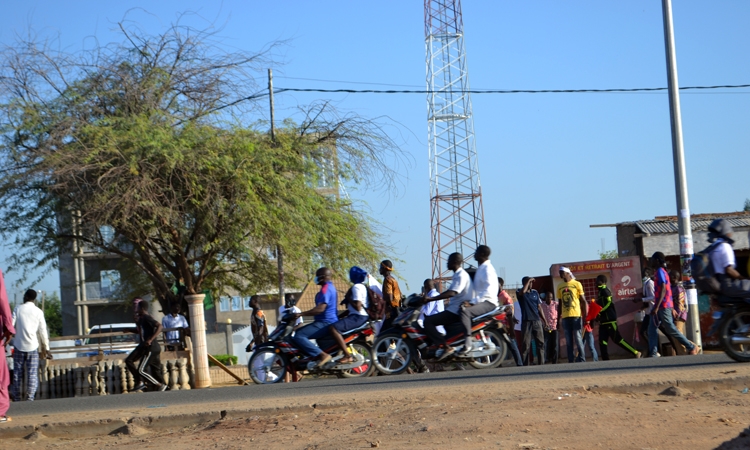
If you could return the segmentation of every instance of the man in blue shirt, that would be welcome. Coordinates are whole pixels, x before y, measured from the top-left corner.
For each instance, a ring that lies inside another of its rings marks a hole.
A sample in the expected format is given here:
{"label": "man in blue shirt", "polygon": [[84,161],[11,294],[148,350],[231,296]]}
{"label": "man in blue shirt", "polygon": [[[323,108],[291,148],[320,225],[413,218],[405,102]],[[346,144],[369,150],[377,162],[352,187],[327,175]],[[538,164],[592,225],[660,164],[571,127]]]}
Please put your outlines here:
{"label": "man in blue shirt", "polygon": [[301,312],[298,316],[314,316],[314,322],[301,328],[294,333],[293,340],[298,347],[305,353],[318,359],[317,367],[324,365],[331,360],[331,356],[323,351],[309,340],[314,339],[319,339],[329,334],[329,326],[338,321],[337,310],[337,306],[338,298],[336,289],[332,282],[332,271],[324,267],[317,270],[314,283],[322,287],[315,299],[315,307],[307,311]]}
{"label": "man in blue shirt", "polygon": [[545,315],[543,314],[540,297],[537,291],[533,288],[534,278],[530,277],[523,277],[522,282],[523,288],[517,291],[517,297],[522,314],[522,332],[523,340],[521,353],[524,365],[529,365],[529,356],[532,345],[531,346],[532,335],[536,345],[538,364],[540,365],[544,364],[544,328],[548,327]]}

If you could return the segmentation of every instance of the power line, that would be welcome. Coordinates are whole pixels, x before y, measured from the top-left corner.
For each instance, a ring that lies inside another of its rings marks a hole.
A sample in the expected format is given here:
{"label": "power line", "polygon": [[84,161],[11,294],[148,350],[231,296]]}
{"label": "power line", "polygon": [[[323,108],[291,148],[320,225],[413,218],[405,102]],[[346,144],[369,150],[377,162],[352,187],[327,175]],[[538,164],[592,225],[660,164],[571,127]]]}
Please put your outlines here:
{"label": "power line", "polygon": [[[654,88],[621,88],[599,89],[557,89],[529,90],[477,89],[469,90],[462,93],[477,94],[535,94],[558,93],[629,93],[650,92],[667,91],[668,87],[656,87]],[[273,93],[294,92],[340,93],[357,94],[432,94],[451,93],[452,91],[408,90],[353,89],[332,89],[310,88],[280,88]],[[750,88],[750,84],[744,84],[740,85],[723,85],[701,86],[692,86],[680,87],[680,91],[701,90],[728,89]]]}
{"label": "power line", "polygon": [[420,88],[423,86],[421,85],[395,84],[390,83],[368,82],[349,81],[337,80],[332,80],[309,78],[278,76],[277,74],[276,78],[279,78],[295,80],[312,81],[330,83],[354,84],[361,85],[376,85],[383,86],[406,87]]}

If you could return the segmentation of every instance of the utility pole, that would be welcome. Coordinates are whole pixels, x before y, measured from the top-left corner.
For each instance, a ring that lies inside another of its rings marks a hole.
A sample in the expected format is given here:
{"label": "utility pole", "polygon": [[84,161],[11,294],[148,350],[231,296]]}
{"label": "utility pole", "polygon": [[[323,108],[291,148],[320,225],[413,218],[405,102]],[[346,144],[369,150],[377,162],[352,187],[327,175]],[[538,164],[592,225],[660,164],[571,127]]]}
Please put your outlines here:
{"label": "utility pole", "polygon": [[690,263],[694,254],[684,156],[678,79],[673,24],[671,0],[662,0],[666,60],[667,64],[668,84],[672,143],[676,196],[682,278],[685,287],[689,310],[689,319],[687,330],[690,340],[702,347],[697,293],[690,269]]}
{"label": "utility pole", "polygon": [[271,138],[275,143],[275,136],[274,113],[274,107],[273,84],[273,78],[272,69],[268,69],[268,87],[269,91],[270,111],[270,130]]}
{"label": "utility pole", "polygon": [[[284,296],[285,298],[285,290],[283,262],[283,253],[281,248],[278,244],[276,248],[277,265],[279,289],[279,306],[283,306],[285,303]],[[268,84],[270,108],[270,133],[272,142],[275,143],[274,107],[273,84],[273,78],[272,69],[268,68]]]}

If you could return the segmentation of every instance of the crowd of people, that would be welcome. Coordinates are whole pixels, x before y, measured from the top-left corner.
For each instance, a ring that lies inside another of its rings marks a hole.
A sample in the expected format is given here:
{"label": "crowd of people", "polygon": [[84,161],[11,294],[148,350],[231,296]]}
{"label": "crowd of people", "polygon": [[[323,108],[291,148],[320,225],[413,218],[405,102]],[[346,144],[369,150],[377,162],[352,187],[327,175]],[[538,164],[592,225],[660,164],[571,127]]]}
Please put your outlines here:
{"label": "crowd of people", "polygon": [[[458,323],[463,331],[463,347],[457,355],[469,355],[472,349],[472,319],[492,311],[501,306],[507,306],[505,325],[509,335],[511,356],[517,365],[556,363],[559,356],[559,330],[564,333],[568,363],[585,362],[588,350],[593,361],[610,359],[608,347],[610,341],[638,359],[644,355],[620,334],[616,306],[605,275],[597,276],[597,299],[587,299],[583,287],[569,268],[561,266],[556,290],[539,293],[534,287],[536,279],[525,276],[514,300],[504,289],[504,280],[498,276],[490,261],[491,249],[482,244],[473,253],[478,266],[471,274],[465,269],[462,254],[454,253],[449,256],[447,266],[453,273],[450,285],[441,293],[435,280],[425,279],[422,288],[422,309],[417,321],[439,350],[435,353],[438,361],[445,360],[457,351],[446,343],[446,327]],[[296,329],[292,339],[297,346],[323,366],[333,358],[311,341],[331,337],[338,343],[345,363],[351,359],[341,335],[378,317],[378,329],[387,329],[399,313],[403,297],[390,260],[380,262],[381,283],[363,269],[353,266],[348,274],[353,286],[344,297],[348,315],[340,319],[337,311],[338,295],[332,280],[333,272],[325,267],[318,269],[314,281],[320,288],[313,308],[303,311],[296,307],[296,297],[288,296],[279,311],[279,318],[292,314]],[[36,389],[39,354],[51,358],[44,314],[35,304],[36,291],[28,290],[21,305],[11,314],[3,277],[0,273],[0,424],[11,420],[6,414],[11,399],[33,401]],[[668,337],[677,353],[695,355],[701,348],[684,336],[687,314],[686,296],[678,271],[668,272],[665,254],[656,251],[643,272],[643,297],[634,301],[641,304],[641,313],[636,315],[642,339],[649,344],[645,350],[650,357],[659,357],[659,330]],[[175,350],[180,344],[180,333],[189,333],[188,324],[176,304],[160,324],[149,314],[147,301],[136,302],[136,318],[140,344],[125,360],[136,381],[136,390],[144,390],[149,383],[154,390],[167,390],[159,369],[161,347],[156,340],[164,329],[173,330],[167,333],[167,349]],[[712,244],[707,250],[720,294],[737,297],[750,297],[750,281],[743,279],[736,270],[731,226],[721,218],[709,225],[709,240]],[[253,344],[263,343],[268,337],[267,322],[257,297],[251,299]],[[14,335],[13,374],[11,378],[6,362],[5,347]],[[594,341],[594,327],[598,327],[598,354]],[[312,315],[313,322],[304,325],[301,319]],[[20,392],[24,377],[28,380],[25,393]]]}
{"label": "crowd of people", "polygon": [[[456,353],[460,358],[468,356],[472,348],[472,319],[507,304],[506,329],[510,338],[509,349],[511,357],[518,366],[559,362],[560,330],[564,336],[568,362],[585,362],[587,358],[594,361],[610,359],[609,344],[613,343],[637,359],[645,355],[659,357],[659,329],[671,340],[677,352],[683,354],[697,354],[699,348],[683,336],[687,310],[684,292],[677,273],[667,274],[665,259],[662,253],[654,254],[644,272],[644,296],[642,300],[644,315],[643,336],[648,345],[641,352],[621,335],[616,307],[606,276],[601,275],[596,278],[597,294],[596,299],[587,299],[583,287],[569,268],[560,267],[557,289],[539,293],[535,288],[536,279],[524,276],[520,287],[515,293],[515,301],[504,289],[504,280],[498,276],[490,260],[491,249],[484,245],[477,247],[474,256],[478,268],[466,270],[462,255],[455,253],[449,256],[446,267],[453,272],[449,287],[440,293],[437,280],[425,279],[422,288],[423,306],[417,322],[437,350],[437,363]],[[298,322],[305,316],[313,316],[313,321],[305,326],[299,325],[292,339],[305,353],[317,359],[319,367],[331,361],[332,355],[325,353],[312,341],[334,338],[339,345],[345,363],[351,359],[340,335],[358,327],[368,320],[368,289],[372,289],[384,298],[386,307],[380,329],[387,330],[400,311],[402,295],[398,282],[393,276],[393,264],[387,259],[380,264],[381,283],[361,268],[352,266],[349,276],[353,286],[346,294],[347,316],[340,318],[337,312],[337,294],[330,269],[320,268],[313,282],[320,287],[313,308],[303,311],[288,303],[283,309],[294,307]],[[446,343],[446,327],[459,326],[463,329],[463,348],[458,349]],[[261,343],[265,336],[254,333],[256,343]],[[595,340],[594,327],[598,327],[598,346]],[[420,371],[430,370],[418,361]]]}

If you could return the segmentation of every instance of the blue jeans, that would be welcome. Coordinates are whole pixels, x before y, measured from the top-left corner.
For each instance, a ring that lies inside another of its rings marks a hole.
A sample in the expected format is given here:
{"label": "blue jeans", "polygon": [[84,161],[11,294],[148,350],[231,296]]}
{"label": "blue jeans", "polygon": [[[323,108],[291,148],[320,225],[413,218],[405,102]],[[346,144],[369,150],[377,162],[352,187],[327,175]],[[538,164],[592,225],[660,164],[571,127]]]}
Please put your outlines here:
{"label": "blue jeans", "polygon": [[517,366],[523,366],[523,361],[520,352],[516,343],[515,339],[511,338],[509,340],[510,342],[509,349],[513,358],[515,361]]}
{"label": "blue jeans", "polygon": [[593,332],[585,332],[583,336],[583,341],[585,345],[589,348],[592,354],[593,359],[594,363],[598,361],[598,354],[595,348],[595,342]]}
{"label": "blue jeans", "polygon": [[329,334],[330,332],[328,328],[332,322],[322,321],[316,321],[303,327],[296,331],[292,339],[297,346],[305,353],[313,357],[317,357],[322,353],[321,349],[310,341],[312,339],[319,339]]}
{"label": "blue jeans", "polygon": [[[582,327],[581,317],[569,317],[562,319],[562,324],[566,340],[567,357],[570,363],[574,362],[585,362],[585,354],[581,331]],[[575,357],[575,353],[573,348],[574,344],[574,339],[578,350],[578,358]]]}
{"label": "blue jeans", "polygon": [[[668,336],[672,338],[685,347],[690,353],[695,347],[676,327],[673,321],[672,308],[665,308],[660,310],[659,310],[657,314],[660,321],[663,332]],[[648,316],[646,320],[649,320],[648,334],[650,355],[653,356],[658,352],[659,343],[658,328],[654,322],[654,318],[652,316]]]}

